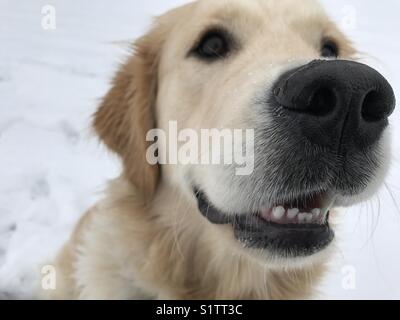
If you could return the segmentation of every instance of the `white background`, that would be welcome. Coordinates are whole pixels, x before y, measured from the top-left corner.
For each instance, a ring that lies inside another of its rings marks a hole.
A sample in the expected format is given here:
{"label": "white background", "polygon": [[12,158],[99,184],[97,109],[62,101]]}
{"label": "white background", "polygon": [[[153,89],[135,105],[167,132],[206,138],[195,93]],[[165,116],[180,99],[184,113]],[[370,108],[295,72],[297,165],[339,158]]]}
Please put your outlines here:
{"label": "white background", "polygon": [[[64,241],[82,212],[98,199],[107,179],[114,177],[119,173],[119,164],[94,138],[90,130],[90,118],[99,100],[106,91],[111,77],[126,53],[124,43],[133,39],[145,31],[151,17],[185,1],[167,0],[82,1],[0,0],[0,297],[29,297],[34,273],[39,262],[51,257]],[[395,137],[393,166],[387,184],[392,195],[385,188],[371,201],[343,212],[340,225],[338,251],[327,277],[321,287],[320,298],[400,298],[400,213],[395,204],[394,199],[400,204],[400,165],[399,160],[400,133],[397,127],[399,116],[397,111],[392,118],[392,129]],[[400,61],[399,20],[400,2],[395,0],[376,1],[372,0],[326,0],[322,2],[332,17],[345,31],[368,60],[389,78],[395,88],[399,88]],[[47,4],[55,5],[57,30],[43,30],[41,8]],[[349,270],[354,271],[355,287],[351,289],[342,284]]]}

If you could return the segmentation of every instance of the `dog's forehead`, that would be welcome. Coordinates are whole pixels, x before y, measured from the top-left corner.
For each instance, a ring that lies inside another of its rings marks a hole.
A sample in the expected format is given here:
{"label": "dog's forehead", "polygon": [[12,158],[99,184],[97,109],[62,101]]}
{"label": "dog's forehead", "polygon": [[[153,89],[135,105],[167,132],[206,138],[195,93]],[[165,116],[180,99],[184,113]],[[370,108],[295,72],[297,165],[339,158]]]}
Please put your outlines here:
{"label": "dog's forehead", "polygon": [[277,18],[289,21],[317,15],[324,15],[322,8],[317,0],[304,0],[300,1],[296,0],[226,0],[219,1],[211,0],[198,0],[193,7],[194,11],[193,13],[197,18],[222,19],[220,20],[227,19],[244,18],[263,19],[267,17],[271,19]]}
{"label": "dog's forehead", "polygon": [[304,0],[300,1],[296,0],[232,0],[198,0],[173,10],[160,17],[159,21],[164,26],[163,28],[169,30],[172,36],[178,34],[183,41],[193,41],[192,37],[211,25],[220,25],[239,30],[243,33],[268,29],[271,31],[275,29],[280,30],[284,29],[288,26],[297,29],[297,25],[304,25],[308,22],[323,25],[329,21],[325,12],[316,0]]}

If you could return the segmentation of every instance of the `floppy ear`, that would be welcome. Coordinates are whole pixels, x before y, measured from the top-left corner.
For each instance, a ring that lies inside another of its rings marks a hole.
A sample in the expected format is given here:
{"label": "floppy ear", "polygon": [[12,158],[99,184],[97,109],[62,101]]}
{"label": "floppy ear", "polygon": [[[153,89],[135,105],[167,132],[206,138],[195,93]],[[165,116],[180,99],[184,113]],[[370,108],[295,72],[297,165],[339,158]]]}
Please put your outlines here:
{"label": "floppy ear", "polygon": [[153,195],[157,185],[159,173],[158,165],[150,165],[146,159],[146,151],[149,144],[146,140],[146,135],[149,130],[155,127],[154,106],[156,98],[158,64],[163,35],[155,30],[140,39],[134,44],[134,54],[120,69],[113,81],[112,87],[103,100],[94,117],[93,126],[100,139],[113,151],[121,157],[124,167],[124,173],[143,196],[148,200]]}

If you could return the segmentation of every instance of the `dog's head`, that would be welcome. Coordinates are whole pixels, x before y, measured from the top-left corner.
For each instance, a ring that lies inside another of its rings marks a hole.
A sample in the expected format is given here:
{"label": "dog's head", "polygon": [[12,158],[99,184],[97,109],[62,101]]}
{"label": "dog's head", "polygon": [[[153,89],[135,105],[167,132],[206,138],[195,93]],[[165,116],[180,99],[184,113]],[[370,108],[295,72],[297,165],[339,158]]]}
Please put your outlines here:
{"label": "dog's head", "polygon": [[[355,62],[355,51],[347,39],[328,18],[315,1],[282,0],[223,1],[201,0],[174,10],[159,18],[151,31],[136,42],[134,54],[118,73],[113,86],[95,116],[94,128],[105,143],[123,158],[125,174],[145,200],[150,201],[160,186],[173,185],[193,204],[193,214],[202,215],[211,224],[231,225],[236,243],[241,243],[247,252],[263,252],[267,257],[304,258],[325,250],[333,239],[333,232],[329,224],[329,213],[334,207],[351,205],[370,197],[382,182],[387,169],[389,156],[387,131],[388,119],[394,108],[395,102],[392,87],[378,72],[365,65]],[[252,161],[244,172],[237,174],[244,163],[239,161],[209,163],[200,160],[213,146],[202,146],[201,129],[217,129],[229,136],[229,130],[254,130],[242,140],[233,134],[222,155],[231,152],[234,157],[247,153]],[[162,140],[158,135],[155,156],[170,159],[168,166],[154,163],[147,156],[154,146],[148,141],[156,136],[148,133],[157,126],[167,134]],[[186,155],[192,150],[191,158],[199,161],[181,163],[179,156]],[[171,140],[171,121],[175,121],[178,142]],[[179,131],[190,128],[181,136]]]}

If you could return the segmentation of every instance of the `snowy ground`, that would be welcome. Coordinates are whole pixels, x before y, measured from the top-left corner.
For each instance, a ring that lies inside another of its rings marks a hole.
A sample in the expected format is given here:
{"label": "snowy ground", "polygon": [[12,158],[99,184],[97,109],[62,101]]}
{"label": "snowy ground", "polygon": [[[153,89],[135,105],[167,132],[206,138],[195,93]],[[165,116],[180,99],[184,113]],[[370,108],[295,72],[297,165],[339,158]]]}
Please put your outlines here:
{"label": "snowy ground", "polygon": [[[81,213],[99,197],[107,179],[115,177],[119,170],[119,165],[91,135],[89,121],[99,99],[107,89],[109,80],[125,52],[121,43],[139,36],[150,22],[149,18],[185,1],[169,0],[80,1],[30,0],[0,0],[0,227],[0,298],[10,296],[29,297],[35,265],[53,255],[65,239]],[[392,197],[386,188],[373,201],[345,211],[342,219],[339,245],[340,251],[334,260],[328,277],[321,288],[321,298],[400,298],[400,213],[393,201],[400,203],[400,165],[399,161],[400,133],[395,124],[399,122],[399,112],[392,118],[395,148],[395,158],[388,182]],[[324,0],[324,4],[337,22],[345,29],[361,51],[370,54],[369,61],[386,75],[396,88],[400,88],[400,44],[398,40],[400,2],[395,0],[376,1],[372,0]],[[57,30],[43,30],[41,8],[48,4],[55,5]],[[353,274],[355,282],[342,283]]]}

